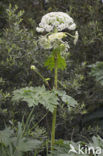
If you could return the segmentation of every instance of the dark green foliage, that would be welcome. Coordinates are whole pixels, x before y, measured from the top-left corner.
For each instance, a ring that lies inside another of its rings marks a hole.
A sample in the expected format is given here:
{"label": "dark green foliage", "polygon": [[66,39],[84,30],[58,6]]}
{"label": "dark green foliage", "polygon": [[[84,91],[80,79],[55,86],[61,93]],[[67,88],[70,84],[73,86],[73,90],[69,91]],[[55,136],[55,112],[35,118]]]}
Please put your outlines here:
{"label": "dark green foliage", "polygon": [[82,119],[82,123],[83,125],[87,123],[91,123],[92,121],[92,125],[93,123],[96,124],[102,128],[103,124],[101,121],[101,125],[99,124],[101,119],[103,119],[103,110],[101,109],[99,109],[91,113],[86,113],[88,114],[83,115]]}
{"label": "dark green foliage", "polygon": [[[22,81],[22,82],[25,81],[26,78],[29,73],[28,72],[31,63],[35,61],[36,63],[36,41],[34,35],[32,31],[28,31],[28,29],[23,26],[22,25],[22,16],[24,12],[25,11],[18,11],[18,8],[15,4],[15,8],[12,8],[11,4],[9,7],[10,8],[6,10],[7,16],[8,26],[3,32],[3,34],[1,38],[0,39],[0,75],[5,79],[3,80],[7,79],[8,81],[12,81],[12,84],[15,80],[15,82]],[[21,79],[21,73],[23,77]],[[11,76],[14,75],[16,76]]]}
{"label": "dark green foliage", "polygon": [[[85,115],[84,116],[83,120],[82,120],[84,125],[85,124],[88,122],[90,123],[91,121],[95,123],[93,124],[96,124],[101,127],[102,129],[103,127],[103,121],[102,123],[103,115],[103,109],[102,106],[100,110],[100,108],[91,113],[89,113]],[[103,86],[103,62],[97,62],[94,64],[88,66],[91,68],[90,76],[93,76],[96,82],[97,82]],[[96,120],[96,123],[95,122]]]}
{"label": "dark green foliage", "polygon": [[23,133],[22,124],[20,123],[18,123],[18,127],[17,134],[15,134],[13,129],[9,128],[5,128],[4,130],[0,131],[0,154],[3,156],[22,156],[24,152],[32,151],[36,149],[36,151],[38,147],[39,148],[42,143],[41,141],[34,139],[32,139],[28,137],[22,136],[24,135]]}
{"label": "dark green foliage", "polygon": [[103,62],[95,62],[97,63],[89,66],[90,68],[91,66],[91,71],[90,75],[94,77],[97,82],[99,82],[103,87]]}

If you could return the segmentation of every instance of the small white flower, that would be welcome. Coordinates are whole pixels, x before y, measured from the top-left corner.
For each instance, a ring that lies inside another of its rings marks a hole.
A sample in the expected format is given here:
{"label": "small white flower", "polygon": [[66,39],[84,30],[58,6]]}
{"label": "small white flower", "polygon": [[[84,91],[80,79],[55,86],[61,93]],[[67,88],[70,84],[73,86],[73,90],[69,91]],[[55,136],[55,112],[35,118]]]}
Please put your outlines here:
{"label": "small white flower", "polygon": [[63,45],[64,43],[65,48],[65,52],[68,52],[68,49],[70,49],[70,46],[67,41],[63,42],[62,40]]}
{"label": "small white flower", "polygon": [[53,27],[48,25],[46,27],[45,25],[45,30],[48,32],[52,31]]}
{"label": "small white flower", "polygon": [[76,24],[74,23],[70,25],[69,28],[71,30],[75,30],[76,28]]}
{"label": "small white flower", "polygon": [[67,52],[70,47],[68,43],[69,42],[65,42],[65,43],[66,50]]}
{"label": "small white flower", "polygon": [[39,44],[41,48],[46,49],[51,49],[52,47],[50,43],[50,42],[46,36],[41,36],[38,41]]}
{"label": "small white flower", "polygon": [[36,30],[38,32],[43,32],[45,30],[43,28],[37,27]]}

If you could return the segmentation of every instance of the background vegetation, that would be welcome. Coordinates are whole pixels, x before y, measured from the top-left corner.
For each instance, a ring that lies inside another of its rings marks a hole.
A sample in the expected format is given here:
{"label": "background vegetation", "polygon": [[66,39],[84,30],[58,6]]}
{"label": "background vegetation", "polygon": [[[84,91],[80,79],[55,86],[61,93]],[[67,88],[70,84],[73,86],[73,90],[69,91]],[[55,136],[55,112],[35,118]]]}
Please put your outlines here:
{"label": "background vegetation", "polygon": [[[71,44],[71,48],[67,57],[67,67],[63,72],[59,71],[59,88],[64,90],[69,95],[75,98],[79,104],[72,112],[69,112],[65,106],[58,109],[57,116],[56,135],[56,139],[63,139],[56,142],[58,146],[59,144],[62,154],[65,146],[67,148],[63,140],[84,141],[91,141],[92,136],[97,135],[103,136],[102,129],[103,131],[103,43],[103,4],[101,0],[25,0],[1,0],[0,3],[0,131],[1,136],[0,141],[1,142],[0,151],[2,156],[12,156],[21,155],[25,151],[27,156],[38,155],[46,155],[50,149],[49,146],[50,142],[49,141],[51,130],[51,113],[46,111],[42,105],[38,105],[33,109],[27,106],[26,102],[18,102],[14,105],[13,100],[12,102],[13,91],[20,88],[34,86],[32,87],[42,86],[43,82],[39,75],[31,70],[30,67],[33,63],[45,78],[49,77],[50,79],[48,82],[51,88],[53,85],[53,72],[51,72],[44,66],[44,62],[48,55],[47,51],[39,48],[37,44],[37,39],[39,35],[36,31],[36,27],[40,21],[42,16],[49,12],[56,11],[60,11],[68,13],[74,20],[77,25],[77,29],[79,32],[79,39],[76,46]],[[55,155],[60,152],[57,146],[56,148],[57,152]],[[15,9],[11,8],[17,5]],[[10,3],[12,7],[8,7]]]}

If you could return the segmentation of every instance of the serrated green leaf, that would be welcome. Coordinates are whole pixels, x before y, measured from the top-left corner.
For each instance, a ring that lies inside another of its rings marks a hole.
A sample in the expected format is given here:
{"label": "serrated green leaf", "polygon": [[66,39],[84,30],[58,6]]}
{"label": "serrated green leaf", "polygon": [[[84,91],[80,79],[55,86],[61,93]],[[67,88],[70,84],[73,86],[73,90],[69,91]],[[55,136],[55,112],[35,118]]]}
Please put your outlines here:
{"label": "serrated green leaf", "polygon": [[62,97],[62,101],[68,104],[69,106],[74,107],[77,105],[77,101],[73,98],[72,97],[67,95],[63,95]]}
{"label": "serrated green leaf", "polygon": [[74,107],[78,105],[77,101],[72,97],[66,94],[66,92],[61,90],[57,90],[54,88],[53,90],[56,95],[60,96],[63,102],[67,104],[69,111],[71,107]]}
{"label": "serrated green leaf", "polygon": [[[50,70],[52,71],[53,70],[55,66],[55,62],[54,55],[51,55],[47,60],[44,65],[45,66]],[[63,57],[59,54],[58,53],[57,64],[58,69],[64,70],[66,67],[66,62],[64,57]]]}
{"label": "serrated green leaf", "polygon": [[55,65],[54,62],[54,56],[53,55],[49,57],[44,64],[44,66],[48,68],[48,69],[52,71],[53,70]]}
{"label": "serrated green leaf", "polygon": [[38,105],[39,103],[41,104],[47,109],[51,112],[53,112],[54,108],[58,105],[58,100],[59,100],[57,96],[51,91],[46,90],[44,86],[40,87],[28,87],[20,89],[14,91],[13,94],[12,101],[16,102],[17,101],[23,101],[27,102],[28,106],[30,107]]}

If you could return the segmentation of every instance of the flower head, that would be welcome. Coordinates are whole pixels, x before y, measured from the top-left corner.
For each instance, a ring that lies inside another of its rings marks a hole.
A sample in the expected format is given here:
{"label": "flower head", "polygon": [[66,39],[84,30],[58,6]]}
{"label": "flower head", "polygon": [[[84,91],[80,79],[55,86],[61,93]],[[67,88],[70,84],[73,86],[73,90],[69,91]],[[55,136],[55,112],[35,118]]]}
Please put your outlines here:
{"label": "flower head", "polygon": [[52,13],[48,13],[42,17],[41,21],[39,25],[40,26],[36,28],[36,31],[39,32],[45,32],[43,31],[48,32],[50,32],[54,30],[56,27],[57,31],[61,31],[65,29],[74,30],[76,29],[76,24],[75,24],[73,19],[67,14],[62,12],[50,12]]}
{"label": "flower head", "polygon": [[67,36],[66,35],[64,32],[58,32],[56,33],[52,33],[52,34],[48,36],[48,38],[50,41],[54,41],[56,39],[60,40],[61,39]]}

